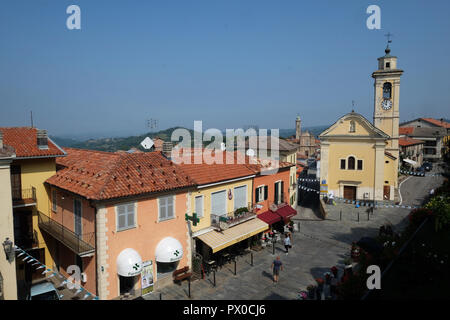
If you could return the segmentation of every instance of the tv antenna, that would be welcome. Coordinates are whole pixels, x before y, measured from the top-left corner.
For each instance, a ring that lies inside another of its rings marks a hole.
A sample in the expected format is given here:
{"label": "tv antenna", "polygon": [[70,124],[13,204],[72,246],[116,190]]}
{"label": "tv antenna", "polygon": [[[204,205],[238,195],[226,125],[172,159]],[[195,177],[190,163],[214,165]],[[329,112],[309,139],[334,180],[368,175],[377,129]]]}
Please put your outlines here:
{"label": "tv antenna", "polygon": [[147,120],[147,126],[150,130],[151,132],[155,131],[158,127],[158,119],[154,119],[152,118]]}

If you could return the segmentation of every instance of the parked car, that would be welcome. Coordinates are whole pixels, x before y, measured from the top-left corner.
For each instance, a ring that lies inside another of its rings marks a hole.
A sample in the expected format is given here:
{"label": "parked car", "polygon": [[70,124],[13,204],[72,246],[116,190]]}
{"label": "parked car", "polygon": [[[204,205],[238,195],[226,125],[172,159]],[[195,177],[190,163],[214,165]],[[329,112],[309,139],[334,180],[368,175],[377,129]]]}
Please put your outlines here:
{"label": "parked car", "polygon": [[60,295],[56,289],[53,284],[47,281],[42,281],[44,282],[37,283],[32,285],[29,296],[28,295],[28,300],[61,300],[62,296],[63,295]]}
{"label": "parked car", "polygon": [[424,175],[426,170],[425,170],[424,166],[420,166],[422,167],[417,168],[415,172],[419,174],[423,174]]}
{"label": "parked car", "polygon": [[429,162],[424,162],[422,166],[427,171],[431,171],[432,169],[432,164]]}

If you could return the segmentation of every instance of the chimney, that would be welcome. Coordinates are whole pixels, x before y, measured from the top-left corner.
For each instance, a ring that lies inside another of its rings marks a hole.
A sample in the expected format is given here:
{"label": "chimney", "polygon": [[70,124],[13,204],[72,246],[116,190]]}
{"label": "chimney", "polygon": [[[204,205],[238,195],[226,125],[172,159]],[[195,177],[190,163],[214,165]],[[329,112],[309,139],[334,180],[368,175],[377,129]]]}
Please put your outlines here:
{"label": "chimney", "polygon": [[163,142],[162,149],[163,154],[165,154],[167,158],[168,156],[170,159],[171,155],[171,154],[173,146],[172,142]]}
{"label": "chimney", "polygon": [[48,139],[47,132],[46,130],[38,129],[37,130],[37,144],[39,149],[48,149]]}
{"label": "chimney", "polygon": [[3,133],[4,132],[0,131],[0,149],[3,149]]}

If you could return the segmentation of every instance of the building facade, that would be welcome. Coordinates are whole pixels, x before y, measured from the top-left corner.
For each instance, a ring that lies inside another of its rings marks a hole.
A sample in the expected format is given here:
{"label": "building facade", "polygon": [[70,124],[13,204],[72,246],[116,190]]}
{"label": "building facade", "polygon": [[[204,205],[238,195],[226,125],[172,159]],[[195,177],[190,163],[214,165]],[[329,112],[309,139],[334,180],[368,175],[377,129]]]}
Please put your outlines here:
{"label": "building facade", "polygon": [[[72,149],[67,148],[68,157],[58,163],[61,169],[47,181],[53,196],[52,209],[43,226],[55,239],[57,249],[52,251],[59,271],[66,275],[71,264],[77,264],[85,275],[82,285],[88,290],[98,295],[100,299],[115,299],[127,295],[138,296],[142,294],[145,287],[151,282],[155,289],[173,282],[172,273],[177,269],[191,266],[191,244],[185,214],[190,206],[189,191],[195,185],[189,177],[159,152],[124,154]],[[58,233],[62,228],[67,236],[63,239]]]}
{"label": "building facade", "polygon": [[[44,185],[45,180],[56,173],[56,159],[65,156],[65,152],[48,137],[46,131],[28,127],[0,128],[3,135],[3,143],[13,148],[16,155],[10,167],[11,193],[13,204],[14,237],[15,244],[39,261],[47,265],[52,265],[53,261],[48,246],[51,239],[39,228],[39,214],[49,210],[50,196],[49,189]],[[18,291],[18,299],[25,299],[31,285],[36,280],[42,279],[41,273],[33,268],[28,264],[19,259],[16,263],[16,271]]]}
{"label": "building facade", "polygon": [[320,134],[321,145],[320,166],[320,181],[324,189],[335,196],[353,200],[361,199],[372,200],[385,200],[396,201],[398,185],[399,149],[399,101],[400,79],[403,71],[397,68],[397,57],[391,55],[388,46],[383,57],[378,58],[378,69],[371,75],[374,79],[374,115],[373,124],[359,114],[352,112],[342,117],[329,128]]}

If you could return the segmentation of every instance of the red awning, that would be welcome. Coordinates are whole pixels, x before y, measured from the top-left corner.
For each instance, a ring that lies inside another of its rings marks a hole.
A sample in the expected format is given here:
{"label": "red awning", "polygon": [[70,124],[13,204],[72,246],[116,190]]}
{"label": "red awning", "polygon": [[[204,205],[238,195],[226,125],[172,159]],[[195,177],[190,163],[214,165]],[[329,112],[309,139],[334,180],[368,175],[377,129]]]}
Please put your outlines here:
{"label": "red awning", "polygon": [[281,216],[269,210],[257,215],[258,218],[270,225],[271,225],[281,220]]}
{"label": "red awning", "polygon": [[277,214],[282,218],[285,220],[287,220],[296,215],[297,213],[298,212],[289,205],[285,205],[277,210],[276,213]]}

